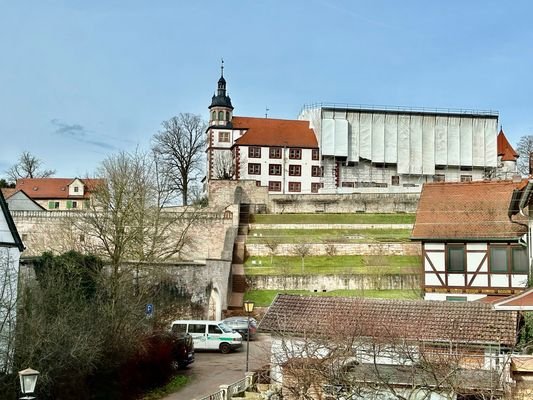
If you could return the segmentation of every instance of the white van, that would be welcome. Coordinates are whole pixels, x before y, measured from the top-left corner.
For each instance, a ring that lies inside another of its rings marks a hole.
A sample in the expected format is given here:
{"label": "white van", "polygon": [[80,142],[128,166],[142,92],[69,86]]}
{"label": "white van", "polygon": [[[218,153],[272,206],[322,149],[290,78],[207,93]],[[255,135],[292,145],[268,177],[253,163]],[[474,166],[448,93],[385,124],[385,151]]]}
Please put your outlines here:
{"label": "white van", "polygon": [[195,350],[219,350],[224,354],[228,353],[232,350],[236,349],[242,346],[242,337],[239,333],[234,331],[227,325],[220,321],[196,320],[177,320],[172,322],[171,327],[172,332],[179,333],[188,333],[192,336]]}

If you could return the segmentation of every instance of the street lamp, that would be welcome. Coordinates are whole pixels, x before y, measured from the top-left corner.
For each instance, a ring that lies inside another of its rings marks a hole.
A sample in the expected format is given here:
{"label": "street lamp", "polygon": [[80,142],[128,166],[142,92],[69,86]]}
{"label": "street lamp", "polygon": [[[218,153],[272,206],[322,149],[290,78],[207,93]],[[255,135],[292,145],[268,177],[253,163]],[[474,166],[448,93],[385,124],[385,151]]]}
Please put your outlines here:
{"label": "street lamp", "polygon": [[247,333],[247,340],[246,361],[246,369],[245,373],[249,371],[249,351],[250,331],[250,316],[253,311],[254,307],[254,302],[248,300],[244,302],[244,308],[248,318]]}
{"label": "street lamp", "polygon": [[27,400],[34,399],[36,398],[33,396],[39,372],[30,368],[26,369],[18,372],[20,381],[20,385],[21,391],[24,396],[19,399],[23,400]]}

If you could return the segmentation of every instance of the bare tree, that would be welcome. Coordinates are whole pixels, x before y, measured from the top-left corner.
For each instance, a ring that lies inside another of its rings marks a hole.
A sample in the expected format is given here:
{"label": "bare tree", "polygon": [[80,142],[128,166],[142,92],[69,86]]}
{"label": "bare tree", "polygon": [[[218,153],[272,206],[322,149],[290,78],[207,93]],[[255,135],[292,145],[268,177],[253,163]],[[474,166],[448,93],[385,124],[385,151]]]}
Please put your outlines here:
{"label": "bare tree", "polygon": [[15,343],[15,333],[16,311],[18,296],[18,258],[16,258],[9,248],[0,248],[0,375],[9,372],[10,368],[12,367]]}
{"label": "bare tree", "polygon": [[305,257],[309,255],[311,250],[310,244],[304,241],[300,241],[299,243],[295,244],[293,250],[295,254],[301,257],[302,269],[302,274],[305,270]]}
{"label": "bare tree", "polygon": [[225,152],[223,153],[219,152],[215,153],[213,167],[214,165],[214,175],[215,179],[226,180],[232,179],[234,174],[235,169],[234,167],[232,154],[229,152]]}
{"label": "bare tree", "polygon": [[46,178],[54,175],[56,170],[45,170],[41,169],[43,162],[38,158],[29,152],[25,151],[20,155],[17,163],[8,169],[6,172],[7,175],[10,180],[15,181],[22,178]]}
{"label": "bare tree", "polygon": [[265,240],[265,246],[269,249],[270,253],[270,258],[271,266],[273,263],[273,255],[274,257],[276,251],[280,244],[280,242],[277,237],[270,236],[272,237],[267,237]]}
{"label": "bare tree", "polygon": [[[336,399],[357,400],[361,399],[428,400],[436,398],[444,400],[455,400],[457,393],[467,393],[472,399],[489,400],[500,400],[509,398],[511,386],[509,379],[510,352],[495,352],[489,356],[474,345],[464,343],[457,337],[443,337],[439,344],[418,338],[407,340],[400,330],[392,329],[386,330],[376,324],[374,328],[362,330],[358,324],[347,324],[345,320],[338,320],[332,315],[324,324],[325,330],[320,333],[305,331],[296,336],[293,332],[279,330],[272,333],[273,343],[271,354],[271,364],[275,366],[271,373],[272,385],[282,387],[284,400],[331,400]],[[280,316],[280,320],[292,318],[287,316]],[[358,310],[353,308],[352,313],[357,316]]]}
{"label": "bare tree", "polygon": [[162,125],[163,129],[153,137],[153,149],[158,154],[162,164],[162,170],[170,180],[173,189],[182,194],[182,204],[187,206],[189,198],[189,191],[190,187],[195,181],[201,172],[203,164],[202,159],[205,148],[205,137],[206,123],[202,120],[200,116],[187,113],[182,113],[177,116],[163,122]]}
{"label": "bare tree", "polygon": [[517,148],[516,149],[519,155],[517,162],[518,171],[523,175],[529,175],[529,158],[531,153],[533,153],[533,135],[526,135],[521,137],[517,144]]}
{"label": "bare tree", "polygon": [[[87,245],[93,254],[97,254],[107,260],[110,267],[109,288],[111,300],[119,302],[125,280],[131,280],[133,274],[136,281],[148,274],[139,271],[139,263],[152,263],[174,257],[179,259],[182,251],[189,241],[189,229],[195,221],[196,213],[187,209],[176,211],[164,209],[173,201],[173,192],[168,176],[158,170],[159,164],[152,154],[137,152],[132,154],[123,152],[110,157],[104,161],[98,171],[98,176],[102,178],[101,183],[93,193],[89,210],[83,213],[78,222],[79,226],[85,233]],[[135,271],[131,271],[125,266],[129,262],[136,262]]]}

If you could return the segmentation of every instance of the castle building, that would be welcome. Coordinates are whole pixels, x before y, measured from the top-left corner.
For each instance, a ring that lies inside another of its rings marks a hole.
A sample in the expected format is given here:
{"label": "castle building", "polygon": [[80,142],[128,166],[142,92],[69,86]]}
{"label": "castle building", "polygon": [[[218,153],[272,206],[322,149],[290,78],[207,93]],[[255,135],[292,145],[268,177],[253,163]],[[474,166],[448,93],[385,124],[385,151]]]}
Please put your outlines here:
{"label": "castle building", "polygon": [[258,186],[265,186],[273,193],[317,193],[322,186],[322,170],[320,166],[319,149],[316,136],[308,121],[245,117],[234,116],[231,100],[227,93],[225,80],[222,67],[216,94],[212,96],[212,101],[209,107],[210,115],[207,133],[207,180],[219,179],[254,180]]}
{"label": "castle building", "polygon": [[268,187],[269,193],[351,193],[358,192],[419,193],[425,182],[465,182],[489,179],[511,179],[517,176],[516,160],[518,155],[507,140],[503,131],[498,134],[498,113],[492,111],[386,108],[329,105],[305,106],[296,120],[288,120],[234,116],[232,103],[227,91],[222,65],[220,78],[209,108],[209,125],[207,131],[207,179],[255,180],[257,186]]}

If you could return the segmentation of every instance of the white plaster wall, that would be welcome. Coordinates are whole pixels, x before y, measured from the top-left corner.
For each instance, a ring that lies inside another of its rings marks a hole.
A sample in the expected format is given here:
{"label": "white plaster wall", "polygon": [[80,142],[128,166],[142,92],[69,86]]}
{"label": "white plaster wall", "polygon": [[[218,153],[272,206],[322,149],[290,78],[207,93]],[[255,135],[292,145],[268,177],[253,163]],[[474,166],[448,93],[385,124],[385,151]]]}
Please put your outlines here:
{"label": "white plaster wall", "polygon": [[425,293],[424,297],[424,301],[425,300],[446,301],[446,297],[449,296],[458,297],[456,296],[466,297],[468,302],[469,301],[475,301],[483,298],[487,296],[484,294],[478,294],[456,293]]}

